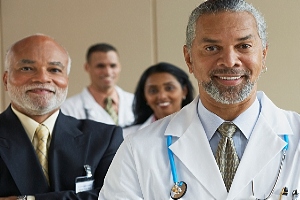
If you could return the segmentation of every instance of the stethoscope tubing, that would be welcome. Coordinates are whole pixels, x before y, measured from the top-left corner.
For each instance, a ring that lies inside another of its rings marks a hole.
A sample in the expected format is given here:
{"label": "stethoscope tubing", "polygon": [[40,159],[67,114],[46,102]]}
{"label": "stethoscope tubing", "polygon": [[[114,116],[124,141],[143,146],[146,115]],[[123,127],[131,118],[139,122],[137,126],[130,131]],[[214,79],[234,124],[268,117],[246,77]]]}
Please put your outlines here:
{"label": "stethoscope tubing", "polygon": [[168,154],[170,163],[171,169],[173,180],[174,183],[178,183],[178,178],[176,170],[176,167],[173,154],[171,150],[170,151],[169,147],[172,143],[172,136],[167,136],[167,140]]}

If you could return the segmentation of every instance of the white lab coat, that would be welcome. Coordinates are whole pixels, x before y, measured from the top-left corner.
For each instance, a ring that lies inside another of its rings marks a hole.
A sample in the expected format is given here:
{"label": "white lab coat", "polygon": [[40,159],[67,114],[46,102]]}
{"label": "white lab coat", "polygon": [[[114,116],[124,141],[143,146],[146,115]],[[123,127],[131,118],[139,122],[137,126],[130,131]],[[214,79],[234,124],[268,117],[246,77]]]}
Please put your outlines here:
{"label": "white lab coat", "polygon": [[99,200],[126,200],[164,200],[171,199],[169,195],[173,183],[166,144],[166,135],[173,135],[173,142],[170,147],[174,155],[179,182],[184,180],[187,184],[187,192],[180,200],[213,200],[236,200],[249,199],[252,194],[252,182],[254,186],[254,193],[257,198],[262,198],[270,193],[276,179],[282,155],[282,150],[286,143],[282,138],[283,133],[289,136],[289,145],[286,158],[272,199],[278,199],[280,192],[285,185],[289,190],[288,196],[282,199],[291,199],[292,190],[296,189],[300,190],[300,150],[299,146],[300,130],[300,115],[294,112],[281,110],[274,105],[263,92],[256,93],[261,106],[260,115],[244,152],[229,192],[227,192],[203,127],[197,115],[197,107],[198,97],[190,104],[177,113],[155,122],[136,133],[128,135],[120,147],[110,167],[99,195]]}
{"label": "white lab coat", "polygon": [[[84,88],[82,92],[74,96],[69,98],[65,101],[61,107],[61,109],[64,114],[72,116],[78,119],[89,119],[100,122],[108,124],[115,124],[113,120],[109,114],[98,104],[90,93],[87,88]],[[116,86],[116,90],[119,97],[118,123],[119,126],[123,127],[132,124],[134,120],[134,116],[132,110],[132,106],[134,95],[121,89],[120,87]]]}
{"label": "white lab coat", "polygon": [[153,114],[142,124],[135,125],[124,128],[123,129],[123,135],[124,139],[127,135],[134,133],[143,128],[147,126],[156,120],[155,119],[155,118]]}

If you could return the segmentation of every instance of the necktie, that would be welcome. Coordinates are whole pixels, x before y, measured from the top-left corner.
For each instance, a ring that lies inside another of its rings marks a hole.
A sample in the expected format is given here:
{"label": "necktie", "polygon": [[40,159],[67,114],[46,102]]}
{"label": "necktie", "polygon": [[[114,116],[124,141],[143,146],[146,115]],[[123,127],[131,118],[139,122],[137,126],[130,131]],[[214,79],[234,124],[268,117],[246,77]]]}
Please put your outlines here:
{"label": "necktie", "polygon": [[116,125],[117,123],[118,125],[118,116],[116,112],[113,107],[113,102],[111,97],[107,97],[106,100],[106,105],[105,109],[107,112],[112,118]]}
{"label": "necktie", "polygon": [[45,125],[41,124],[37,127],[35,134],[35,140],[37,140],[36,152],[44,173],[49,184],[48,171],[48,162],[47,147],[47,143],[49,135],[49,131],[47,127]]}
{"label": "necktie", "polygon": [[231,122],[224,122],[217,130],[221,133],[222,137],[218,145],[218,148],[216,154],[216,161],[218,165],[223,179],[228,193],[228,190],[229,192],[236,171],[239,164],[239,159],[237,155],[232,137],[235,132],[237,127]]}

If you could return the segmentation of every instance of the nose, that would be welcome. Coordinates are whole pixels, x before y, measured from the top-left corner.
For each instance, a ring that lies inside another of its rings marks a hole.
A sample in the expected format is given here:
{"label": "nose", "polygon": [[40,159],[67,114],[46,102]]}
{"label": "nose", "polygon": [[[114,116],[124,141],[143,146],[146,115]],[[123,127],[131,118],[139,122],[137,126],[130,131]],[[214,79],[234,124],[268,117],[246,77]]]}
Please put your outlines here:
{"label": "nose", "polygon": [[241,66],[241,60],[239,59],[239,55],[237,51],[233,48],[226,48],[228,49],[223,49],[223,51],[221,53],[217,63],[218,66],[228,67],[233,68],[231,67],[236,67]]}
{"label": "nose", "polygon": [[51,79],[48,71],[46,70],[48,69],[41,68],[37,70],[32,79],[33,82],[46,83],[51,81]]}
{"label": "nose", "polygon": [[108,65],[107,64],[104,68],[104,72],[106,75],[110,75],[112,70],[110,66]]}
{"label": "nose", "polygon": [[167,92],[164,90],[160,90],[158,94],[158,99],[162,100],[167,98]]}

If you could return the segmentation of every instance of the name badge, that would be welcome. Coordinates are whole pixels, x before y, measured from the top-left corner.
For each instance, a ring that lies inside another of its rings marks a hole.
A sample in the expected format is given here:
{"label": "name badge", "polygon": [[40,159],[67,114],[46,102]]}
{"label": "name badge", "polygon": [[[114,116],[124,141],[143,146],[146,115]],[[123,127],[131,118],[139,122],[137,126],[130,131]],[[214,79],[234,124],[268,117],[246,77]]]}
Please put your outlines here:
{"label": "name badge", "polygon": [[75,191],[76,193],[80,192],[89,191],[87,190],[92,190],[94,185],[94,179],[91,172],[91,168],[90,165],[84,165],[85,170],[86,172],[86,176],[77,177],[75,180]]}

